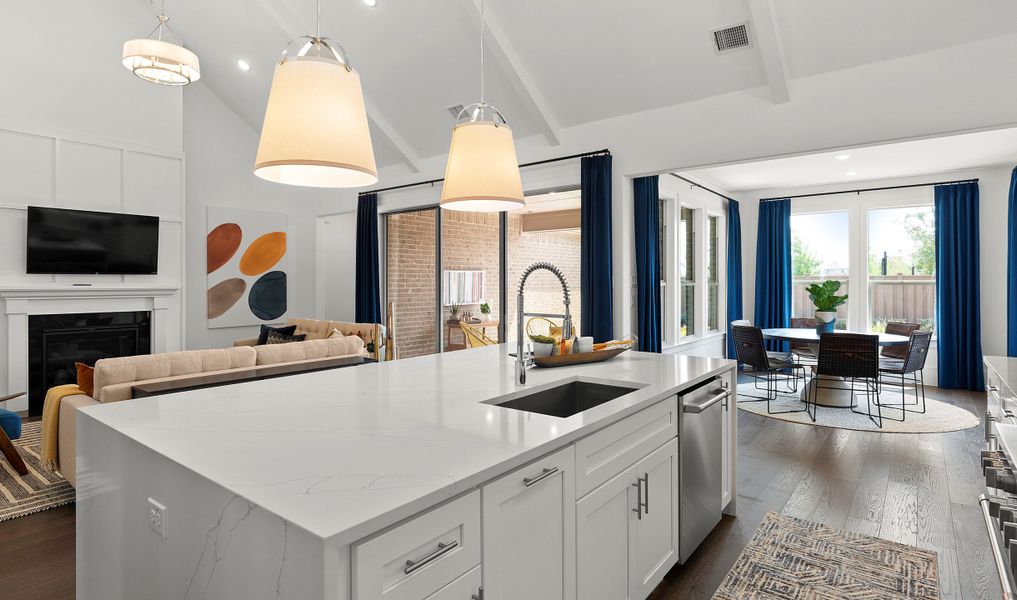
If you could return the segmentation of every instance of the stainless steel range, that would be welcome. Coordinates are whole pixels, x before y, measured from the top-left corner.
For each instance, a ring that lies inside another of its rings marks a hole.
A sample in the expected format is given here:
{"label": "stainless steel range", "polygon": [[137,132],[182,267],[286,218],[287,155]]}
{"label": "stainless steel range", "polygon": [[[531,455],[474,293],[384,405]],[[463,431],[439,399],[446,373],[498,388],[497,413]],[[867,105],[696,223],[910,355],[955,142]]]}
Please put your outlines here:
{"label": "stainless steel range", "polygon": [[1017,474],[1017,392],[1017,359],[1002,357],[984,357],[987,405],[984,419],[986,450],[981,452],[981,464],[986,483],[986,493],[980,496],[980,505],[990,541],[1004,600],[1017,600],[1015,593],[1017,577]]}

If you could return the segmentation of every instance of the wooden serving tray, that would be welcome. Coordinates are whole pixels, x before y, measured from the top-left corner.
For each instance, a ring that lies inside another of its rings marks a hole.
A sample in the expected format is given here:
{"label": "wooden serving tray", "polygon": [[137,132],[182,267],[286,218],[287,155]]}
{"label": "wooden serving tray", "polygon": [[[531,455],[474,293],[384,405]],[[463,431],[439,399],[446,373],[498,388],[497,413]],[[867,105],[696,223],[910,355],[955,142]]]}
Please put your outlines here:
{"label": "wooden serving tray", "polygon": [[533,357],[534,364],[540,367],[557,367],[602,362],[610,359],[629,349],[628,347],[623,347],[585,353],[578,353],[545,357]]}

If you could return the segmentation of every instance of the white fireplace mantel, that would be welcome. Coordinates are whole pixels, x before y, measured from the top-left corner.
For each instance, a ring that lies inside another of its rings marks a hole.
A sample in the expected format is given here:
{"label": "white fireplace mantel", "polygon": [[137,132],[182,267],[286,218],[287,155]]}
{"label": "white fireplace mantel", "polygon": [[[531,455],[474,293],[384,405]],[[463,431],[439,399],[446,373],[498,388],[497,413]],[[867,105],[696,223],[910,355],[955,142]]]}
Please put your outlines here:
{"label": "white fireplace mantel", "polygon": [[[177,343],[170,343],[169,331],[181,325],[168,316],[174,303],[174,297],[180,293],[181,288],[157,284],[147,285],[102,284],[90,285],[50,284],[27,285],[0,285],[0,300],[3,304],[7,343],[7,391],[11,393],[28,390],[28,315],[106,312],[126,312],[145,311],[151,313],[151,353],[177,350]],[[7,403],[6,409],[17,411],[28,409],[28,398],[23,397]]]}

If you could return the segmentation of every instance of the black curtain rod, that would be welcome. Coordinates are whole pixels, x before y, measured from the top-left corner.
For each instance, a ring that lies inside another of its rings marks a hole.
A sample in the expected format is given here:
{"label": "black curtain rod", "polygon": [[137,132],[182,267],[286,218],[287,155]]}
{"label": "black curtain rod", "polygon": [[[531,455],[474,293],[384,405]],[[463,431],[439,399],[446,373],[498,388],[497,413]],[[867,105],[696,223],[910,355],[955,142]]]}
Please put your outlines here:
{"label": "black curtain rod", "polygon": [[732,199],[728,196],[718,192],[684,177],[675,173],[671,172],[668,174],[685,182],[688,183],[694,187],[697,187],[724,199],[728,200]]}
{"label": "black curtain rod", "polygon": [[866,188],[851,190],[822,192],[779,197],[763,198],[759,202],[765,202],[797,198],[803,198],[843,194],[859,194],[865,192],[892,190],[924,187],[944,185],[952,185],[970,183],[978,183],[978,178],[972,179],[935,182],[903,185]]}
{"label": "black curtain rod", "polygon": [[[560,157],[520,164],[520,168],[535,166],[586,157],[604,155],[611,155],[608,148],[599,150],[576,154]],[[378,189],[359,192],[359,196],[403,189],[425,185],[432,185],[443,182],[445,178],[440,178]]]}

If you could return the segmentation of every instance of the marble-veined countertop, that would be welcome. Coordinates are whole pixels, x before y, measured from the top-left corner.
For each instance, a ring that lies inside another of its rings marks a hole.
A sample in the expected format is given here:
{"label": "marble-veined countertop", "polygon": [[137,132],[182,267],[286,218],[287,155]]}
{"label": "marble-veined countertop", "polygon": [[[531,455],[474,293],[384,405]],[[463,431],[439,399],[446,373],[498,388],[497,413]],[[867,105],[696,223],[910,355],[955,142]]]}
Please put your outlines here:
{"label": "marble-veined countertop", "polygon": [[[572,442],[734,365],[723,359],[627,352],[605,363],[528,371],[526,386],[518,386],[507,344],[477,349],[184,392],[84,408],[80,417],[93,419],[336,546],[348,544]],[[483,401],[526,392],[574,378],[636,384],[640,389],[572,417],[560,418],[502,408]]]}

